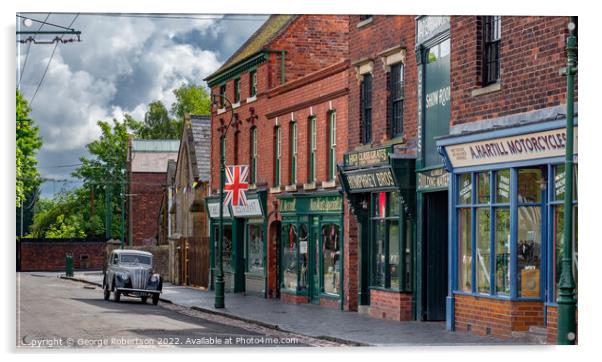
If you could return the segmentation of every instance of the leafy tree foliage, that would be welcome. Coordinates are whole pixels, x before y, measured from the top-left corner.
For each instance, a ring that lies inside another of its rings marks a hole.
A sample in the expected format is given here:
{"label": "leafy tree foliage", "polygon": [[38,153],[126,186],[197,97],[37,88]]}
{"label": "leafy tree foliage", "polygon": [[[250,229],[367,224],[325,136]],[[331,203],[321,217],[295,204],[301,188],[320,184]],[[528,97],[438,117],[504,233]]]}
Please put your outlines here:
{"label": "leafy tree foliage", "polygon": [[19,90],[16,93],[16,206],[19,206],[22,201],[40,184],[39,173],[36,167],[37,163],[35,156],[37,152],[42,145],[42,140],[39,134],[39,130],[34,121],[29,116],[31,109]]}

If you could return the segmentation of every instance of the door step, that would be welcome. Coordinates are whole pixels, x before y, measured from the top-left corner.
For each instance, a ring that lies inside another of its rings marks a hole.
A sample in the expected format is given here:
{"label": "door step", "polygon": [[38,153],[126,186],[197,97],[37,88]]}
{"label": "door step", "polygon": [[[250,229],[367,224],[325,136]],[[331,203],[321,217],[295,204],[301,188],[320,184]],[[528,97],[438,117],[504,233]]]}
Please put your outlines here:
{"label": "door step", "polygon": [[530,326],[528,331],[512,331],[512,337],[517,340],[522,341],[526,344],[542,344],[542,345],[547,343],[547,328],[542,326]]}

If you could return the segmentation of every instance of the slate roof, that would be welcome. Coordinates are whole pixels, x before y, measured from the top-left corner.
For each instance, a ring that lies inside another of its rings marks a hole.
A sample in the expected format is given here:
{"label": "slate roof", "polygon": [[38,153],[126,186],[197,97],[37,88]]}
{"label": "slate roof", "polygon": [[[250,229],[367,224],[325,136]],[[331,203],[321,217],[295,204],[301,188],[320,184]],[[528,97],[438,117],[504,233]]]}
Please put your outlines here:
{"label": "slate roof", "polygon": [[187,134],[190,153],[190,159],[192,163],[193,175],[196,180],[203,182],[208,182],[210,178],[211,138],[211,123],[210,116],[190,115],[190,129],[187,129]]}
{"label": "slate roof", "polygon": [[266,46],[290,24],[290,22],[296,18],[296,15],[271,15],[266,21],[221,67],[216,71],[204,79],[211,79],[225,70],[266,48]]}

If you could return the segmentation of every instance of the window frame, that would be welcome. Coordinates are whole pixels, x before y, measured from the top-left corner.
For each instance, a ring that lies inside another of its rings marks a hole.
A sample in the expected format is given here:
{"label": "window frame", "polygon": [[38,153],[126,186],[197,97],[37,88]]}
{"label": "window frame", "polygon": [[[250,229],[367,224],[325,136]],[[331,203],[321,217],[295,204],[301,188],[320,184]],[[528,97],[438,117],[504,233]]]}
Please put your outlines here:
{"label": "window frame", "polygon": [[333,181],[336,177],[336,112],[337,111],[333,110],[329,112],[329,136],[328,163],[329,167],[328,172],[328,180]]}
{"label": "window frame", "polygon": [[289,125],[290,144],[289,161],[289,184],[294,186],[297,182],[297,163],[298,157],[297,150],[298,152],[297,131],[297,121],[291,121]]}
{"label": "window frame", "polygon": [[[400,62],[391,65],[390,70],[390,89],[388,102],[390,107],[390,125],[389,134],[390,138],[398,137],[403,135],[404,97],[404,76],[405,68],[404,63]],[[396,73],[400,78],[395,77]]]}
{"label": "window frame", "polygon": [[240,78],[236,78],[234,81],[235,100],[234,103],[236,104],[240,102],[241,100],[241,80]]}
{"label": "window frame", "polygon": [[227,84],[225,83],[220,85],[220,99],[219,104],[221,109],[225,108],[225,100],[227,89]]}
{"label": "window frame", "polygon": [[500,82],[501,71],[500,52],[502,16],[482,16],[482,85],[482,86],[486,86]]}
{"label": "window frame", "polygon": [[250,182],[253,186],[257,181],[257,127],[253,126],[250,130],[250,163],[249,161],[250,169]]}
{"label": "window frame", "polygon": [[274,187],[281,187],[281,158],[282,154],[281,145],[281,130],[280,126],[275,126],[274,129],[274,178],[273,183],[274,181]]}
{"label": "window frame", "polygon": [[249,72],[249,93],[250,97],[253,97],[257,95],[257,70],[253,70]]}
{"label": "window frame", "polygon": [[363,75],[360,87],[360,116],[360,144],[367,144],[372,142],[372,96],[373,86],[372,88],[373,79],[372,74],[368,73]]}
{"label": "window frame", "polygon": [[316,168],[317,141],[317,117],[314,115],[309,118],[308,127],[309,128],[308,133],[309,142],[308,143],[308,182],[311,183],[317,181]]}

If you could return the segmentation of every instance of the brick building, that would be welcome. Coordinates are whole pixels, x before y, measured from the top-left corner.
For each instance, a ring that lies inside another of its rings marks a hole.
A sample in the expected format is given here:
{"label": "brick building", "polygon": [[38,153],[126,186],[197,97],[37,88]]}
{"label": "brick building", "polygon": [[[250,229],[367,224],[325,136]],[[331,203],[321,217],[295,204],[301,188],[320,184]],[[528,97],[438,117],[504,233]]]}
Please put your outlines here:
{"label": "brick building", "polygon": [[[547,334],[548,343],[556,343],[557,307],[556,303],[563,239],[564,156],[566,115],[566,78],[558,71],[566,65],[566,42],[568,17],[539,17],[459,16],[450,18],[451,48],[451,118],[449,135],[437,140],[449,172],[450,212],[449,254],[450,270],[447,301],[448,328],[484,335],[490,334],[506,338],[527,333]],[[574,258],[573,273],[577,276],[577,194],[575,190],[574,199]],[[575,142],[575,162],[577,158],[577,146]]]}
{"label": "brick building", "polygon": [[163,192],[166,185],[166,173],[168,161],[177,159],[179,140],[138,140],[130,137],[128,142],[127,159],[127,204],[126,208],[127,238],[129,246],[146,245],[156,245],[159,237],[159,214]]}
{"label": "brick building", "polygon": [[[221,103],[212,115],[212,166],[211,197],[207,199],[213,245],[217,244],[219,205],[219,127],[233,119],[225,141],[226,164],[246,164],[250,166],[250,189],[247,207],[226,209],[223,255],[226,289],[235,292],[243,291],[294,302],[313,302],[343,308],[342,289],[348,290],[343,284],[342,257],[343,199],[336,172],[336,163],[341,160],[346,144],[348,47],[348,16],[279,15],[270,17],[224,65],[206,79],[213,93],[225,96],[233,104]],[[323,259],[320,246],[327,248],[328,260]],[[316,270],[326,267],[326,276]],[[214,249],[211,261],[215,266]]]}

